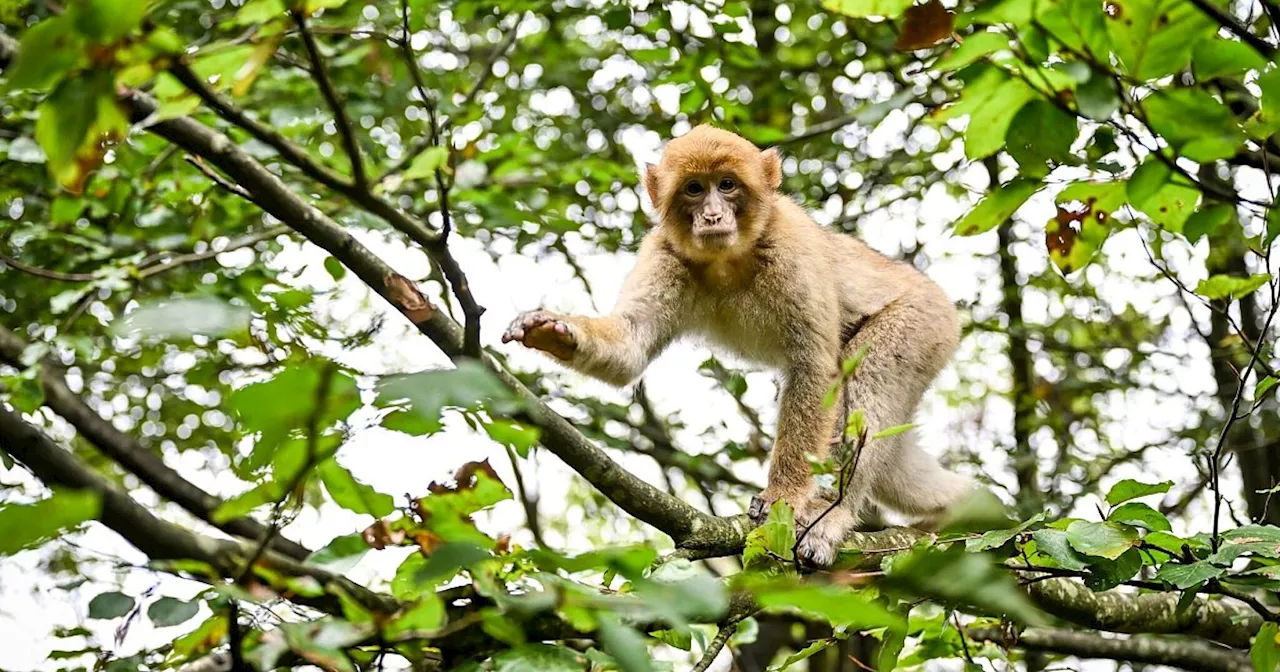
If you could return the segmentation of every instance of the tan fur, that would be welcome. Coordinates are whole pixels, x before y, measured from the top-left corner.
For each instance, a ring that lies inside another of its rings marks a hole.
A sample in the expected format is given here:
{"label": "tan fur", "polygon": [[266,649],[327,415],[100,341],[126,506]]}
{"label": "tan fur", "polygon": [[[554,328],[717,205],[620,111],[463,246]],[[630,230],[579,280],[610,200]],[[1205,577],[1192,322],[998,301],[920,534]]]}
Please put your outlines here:
{"label": "tan fur", "polygon": [[[821,403],[843,360],[869,341],[870,353],[845,389],[852,407],[864,409],[871,432],[910,422],[923,393],[956,350],[959,331],[955,308],[936,284],[910,266],[886,258],[854,238],[820,228],[798,205],[776,191],[781,179],[780,159],[774,150],[762,151],[738,135],[704,125],[668,143],[660,164],[647,166],[643,180],[659,217],[659,225],[642,241],[637,260],[612,313],[603,317],[564,316],[536,310],[518,317],[503,338],[556,354],[575,370],[620,386],[637,378],[652,359],[681,334],[699,335],[746,358],[778,369],[784,375],[778,426],[763,503],[786,499],[806,526],[830,504],[817,496],[807,456],[825,457],[833,434],[840,435],[837,408]],[[873,503],[927,521],[936,520],[968,487],[967,480],[944,470],[905,433],[867,444],[839,510],[830,512],[805,536],[801,551],[811,563],[827,565],[864,506]],[[687,192],[690,180],[704,186],[699,195]]]}

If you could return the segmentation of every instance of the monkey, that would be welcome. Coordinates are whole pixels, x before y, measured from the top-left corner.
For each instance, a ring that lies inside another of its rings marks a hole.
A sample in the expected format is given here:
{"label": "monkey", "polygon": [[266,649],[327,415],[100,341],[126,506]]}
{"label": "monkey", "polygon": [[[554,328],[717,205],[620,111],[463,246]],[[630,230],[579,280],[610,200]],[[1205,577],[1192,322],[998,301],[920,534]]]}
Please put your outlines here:
{"label": "monkey", "polygon": [[[649,363],[679,337],[696,335],[745,359],[778,370],[782,380],[775,441],[770,454],[767,487],[751,502],[750,519],[761,524],[775,500],[784,499],[795,511],[801,561],[820,567],[831,565],[848,533],[879,506],[902,514],[924,527],[936,525],[973,484],[968,478],[948,471],[917,446],[910,432],[867,441],[837,503],[819,492],[809,459],[823,460],[846,432],[838,408],[862,409],[870,433],[911,422],[923,394],[953,355],[959,340],[959,313],[939,285],[911,265],[888,258],[858,239],[817,225],[798,203],[781,193],[782,161],[776,149],[761,149],[736,133],[702,124],[667,143],[657,164],[646,164],[642,181],[655,210],[657,223],[645,236],[611,313],[598,317],[559,314],[539,309],[519,314],[501,338],[548,354],[572,369],[621,388],[640,376]],[[843,362],[866,345],[864,360],[841,387],[837,404],[823,403]]]}

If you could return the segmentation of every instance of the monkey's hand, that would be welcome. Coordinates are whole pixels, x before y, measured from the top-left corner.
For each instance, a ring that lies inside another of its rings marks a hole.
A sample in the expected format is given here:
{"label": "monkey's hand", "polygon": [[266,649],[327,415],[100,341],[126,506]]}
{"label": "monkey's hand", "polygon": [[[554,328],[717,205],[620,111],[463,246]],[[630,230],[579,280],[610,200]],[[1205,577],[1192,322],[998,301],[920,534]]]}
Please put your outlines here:
{"label": "monkey's hand", "polygon": [[561,360],[567,361],[572,358],[577,349],[577,340],[572,326],[564,317],[542,310],[535,310],[518,315],[501,337],[503,343],[517,341],[527,347],[545,352]]}
{"label": "monkey's hand", "polygon": [[803,515],[815,493],[812,487],[801,487],[789,489],[784,489],[770,485],[758,495],[752,498],[748,514],[753,523],[758,526],[765,522],[774,503],[780,499],[785,500],[797,515]]}

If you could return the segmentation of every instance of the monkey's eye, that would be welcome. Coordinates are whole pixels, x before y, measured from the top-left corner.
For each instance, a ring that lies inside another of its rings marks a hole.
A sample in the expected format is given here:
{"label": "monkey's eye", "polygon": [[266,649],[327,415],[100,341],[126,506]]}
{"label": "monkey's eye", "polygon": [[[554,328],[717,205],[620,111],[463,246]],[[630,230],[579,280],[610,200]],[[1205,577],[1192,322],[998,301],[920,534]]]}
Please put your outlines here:
{"label": "monkey's eye", "polygon": [[736,183],[733,179],[729,178],[723,178],[719,183],[718,187],[720,191],[724,192],[728,192],[732,191],[737,187]]}
{"label": "monkey's eye", "polygon": [[697,195],[703,193],[703,186],[698,181],[692,181],[687,183],[684,190],[687,195]]}

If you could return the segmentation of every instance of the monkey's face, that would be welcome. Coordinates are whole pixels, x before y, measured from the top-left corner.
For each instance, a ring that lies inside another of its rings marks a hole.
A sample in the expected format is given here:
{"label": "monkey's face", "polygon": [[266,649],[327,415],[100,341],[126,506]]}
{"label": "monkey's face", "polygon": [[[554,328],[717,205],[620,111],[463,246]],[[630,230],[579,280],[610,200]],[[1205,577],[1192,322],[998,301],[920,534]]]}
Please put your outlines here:
{"label": "monkey's face", "polygon": [[771,216],[774,199],[781,175],[780,161],[775,150],[762,151],[739,135],[707,126],[698,126],[685,135],[668,142],[660,164],[646,166],[645,186],[675,244],[693,257],[704,259],[742,252],[750,248]]}
{"label": "monkey's face", "polygon": [[745,200],[746,191],[734,175],[722,172],[703,175],[690,176],[680,187],[678,208],[681,212],[681,220],[688,223],[692,241],[696,247],[708,250],[721,250],[731,248],[738,243],[740,235],[739,213]]}

